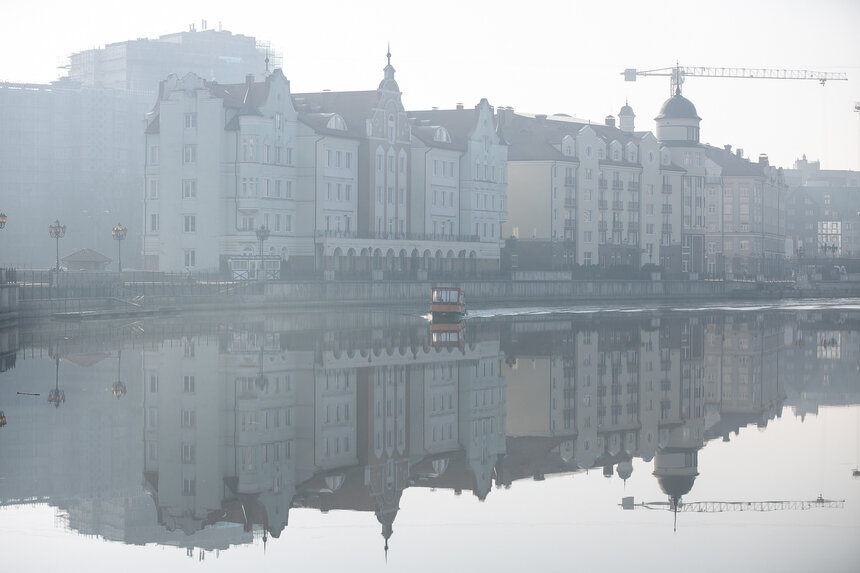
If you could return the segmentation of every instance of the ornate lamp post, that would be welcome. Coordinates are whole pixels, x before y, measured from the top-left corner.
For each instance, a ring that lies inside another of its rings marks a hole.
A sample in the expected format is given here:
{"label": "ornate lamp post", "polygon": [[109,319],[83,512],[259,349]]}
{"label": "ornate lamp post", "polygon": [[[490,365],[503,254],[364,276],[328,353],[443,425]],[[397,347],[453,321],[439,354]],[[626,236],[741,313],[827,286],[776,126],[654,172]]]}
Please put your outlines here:
{"label": "ornate lamp post", "polygon": [[118,249],[118,270],[121,274],[122,271],[121,256],[121,242],[126,238],[127,232],[127,228],[119,223],[111,231],[113,239],[117,241]]}
{"label": "ornate lamp post", "polygon": [[53,224],[48,227],[50,236],[56,240],[56,270],[58,273],[60,269],[59,262],[59,239],[64,237],[66,232],[66,226],[61,224],[58,219]]}
{"label": "ornate lamp post", "polygon": [[264,241],[270,237],[270,231],[265,226],[261,225],[256,231],[256,235],[260,243],[260,252],[262,276],[262,280],[265,281],[266,275],[263,246]]}

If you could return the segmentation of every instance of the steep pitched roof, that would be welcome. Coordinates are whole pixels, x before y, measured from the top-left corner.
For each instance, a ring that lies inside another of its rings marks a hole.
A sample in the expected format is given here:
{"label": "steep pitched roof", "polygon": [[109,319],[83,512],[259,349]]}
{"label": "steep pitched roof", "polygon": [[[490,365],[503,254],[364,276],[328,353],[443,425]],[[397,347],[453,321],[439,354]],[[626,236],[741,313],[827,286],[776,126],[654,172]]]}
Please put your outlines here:
{"label": "steep pitched roof", "polygon": [[[468,141],[478,122],[479,113],[478,109],[455,109],[451,110],[436,110],[410,111],[408,115],[416,120],[412,132],[422,141],[429,146],[465,150]],[[451,138],[451,142],[441,142],[434,139],[438,127],[444,127],[448,132]]]}
{"label": "steep pitched roof", "polygon": [[706,156],[722,168],[721,176],[737,176],[764,177],[764,167],[761,163],[753,162],[746,158],[740,157],[728,150],[711,146],[705,146]]}
{"label": "steep pitched roof", "polygon": [[379,102],[380,94],[375,90],[365,91],[323,92],[293,94],[294,105],[299,114],[299,119],[308,125],[315,128],[321,124],[320,114],[329,114],[336,113],[342,116],[347,126],[347,131],[329,130],[334,134],[344,135],[349,134],[355,137],[366,137],[366,120],[372,118],[373,110]]}

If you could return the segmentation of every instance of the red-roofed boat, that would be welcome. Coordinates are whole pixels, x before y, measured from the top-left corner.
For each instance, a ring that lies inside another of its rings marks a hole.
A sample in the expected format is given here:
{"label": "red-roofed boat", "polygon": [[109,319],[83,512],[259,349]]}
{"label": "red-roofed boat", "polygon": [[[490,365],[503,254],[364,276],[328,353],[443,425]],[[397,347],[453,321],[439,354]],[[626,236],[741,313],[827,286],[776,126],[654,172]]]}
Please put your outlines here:
{"label": "red-roofed boat", "polygon": [[466,314],[465,292],[461,289],[456,287],[431,287],[431,294],[430,310],[433,322],[459,322]]}

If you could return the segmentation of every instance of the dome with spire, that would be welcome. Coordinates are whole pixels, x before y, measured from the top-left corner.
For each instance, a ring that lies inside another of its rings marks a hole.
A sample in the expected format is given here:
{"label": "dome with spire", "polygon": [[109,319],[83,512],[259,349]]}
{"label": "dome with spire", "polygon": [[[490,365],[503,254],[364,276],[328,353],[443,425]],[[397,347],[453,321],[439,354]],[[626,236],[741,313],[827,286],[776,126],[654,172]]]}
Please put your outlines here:
{"label": "dome with spire", "polygon": [[635,116],[635,114],[631,106],[630,107],[627,101],[625,101],[625,105],[621,108],[618,115],[621,116]]}
{"label": "dome with spire", "polygon": [[659,115],[654,120],[669,119],[689,119],[702,120],[697,114],[695,106],[691,101],[681,95],[679,89],[672,98],[666,100],[661,108]]}

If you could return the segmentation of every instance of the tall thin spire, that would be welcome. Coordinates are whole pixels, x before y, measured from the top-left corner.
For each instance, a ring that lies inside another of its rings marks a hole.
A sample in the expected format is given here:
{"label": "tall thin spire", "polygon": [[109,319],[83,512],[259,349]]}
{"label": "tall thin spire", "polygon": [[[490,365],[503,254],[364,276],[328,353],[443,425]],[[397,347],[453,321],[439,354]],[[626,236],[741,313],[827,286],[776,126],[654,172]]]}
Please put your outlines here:
{"label": "tall thin spire", "polygon": [[390,41],[389,40],[387,47],[387,55],[386,53],[387,61],[387,65],[391,65],[390,59],[391,59],[390,45]]}

